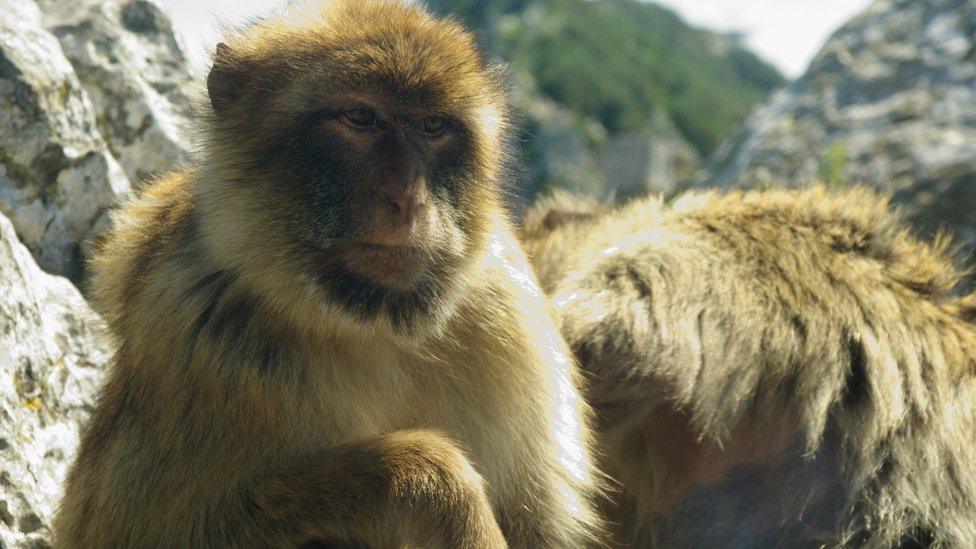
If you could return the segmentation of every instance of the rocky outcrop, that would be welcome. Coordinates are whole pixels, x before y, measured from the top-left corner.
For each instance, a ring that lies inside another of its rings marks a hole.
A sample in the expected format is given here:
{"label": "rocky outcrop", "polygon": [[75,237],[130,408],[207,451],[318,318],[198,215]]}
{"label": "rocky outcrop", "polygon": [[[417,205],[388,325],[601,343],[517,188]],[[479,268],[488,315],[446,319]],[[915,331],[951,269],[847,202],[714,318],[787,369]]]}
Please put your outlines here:
{"label": "rocky outcrop", "polygon": [[184,93],[188,70],[168,22],[155,5],[145,0],[60,2],[48,0],[39,5],[32,0],[6,0],[0,4],[0,211],[11,219],[19,235],[45,270],[78,280],[82,277],[87,244],[108,225],[106,211],[128,193],[130,186],[145,175],[171,167],[185,152],[186,140],[181,127],[189,103]]}
{"label": "rocky outcrop", "polygon": [[93,405],[101,366],[107,358],[108,350],[104,325],[68,279],[44,273],[37,265],[28,251],[17,239],[12,223],[0,214],[0,372],[0,534],[0,547],[43,547],[50,538],[49,525],[60,496],[63,480],[78,441],[79,425]]}
{"label": "rocky outcrop", "polygon": [[0,547],[42,547],[50,544],[50,525],[78,439],[79,427],[93,406],[100,373],[110,351],[105,326],[70,281],[53,273],[81,280],[88,245],[109,224],[107,211],[125,197],[146,175],[172,168],[186,153],[188,139],[182,128],[190,103],[186,95],[189,71],[169,22],[156,5],[148,0],[39,0],[0,0]]}
{"label": "rocky outcrop", "polygon": [[692,179],[699,167],[699,154],[681,135],[666,115],[661,114],[656,117],[654,124],[643,131],[613,136],[601,147],[598,156],[598,164],[605,181],[611,184],[618,199],[623,200],[631,197],[652,194],[672,195]]}
{"label": "rocky outcrop", "polygon": [[966,242],[976,242],[976,154],[976,0],[878,0],[834,34],[799,80],[773,98],[770,103],[754,114],[740,134],[727,142],[715,156],[709,174],[702,185],[730,187],[775,185],[802,186],[819,179],[836,184],[858,182],[891,189],[912,218],[927,233],[945,225]]}
{"label": "rocky outcrop", "polygon": [[59,39],[61,46],[92,102],[99,131],[107,142],[112,153],[122,166],[132,184],[137,185],[148,176],[170,170],[187,156],[188,138],[185,119],[189,115],[191,79],[185,55],[168,18],[155,3],[149,0],[114,1],[96,0],[41,0],[45,26]]}
{"label": "rocky outcrop", "polygon": [[547,98],[536,90],[531,77],[523,74],[520,78],[516,103],[526,132],[523,140],[524,188],[540,190],[559,188],[604,199],[624,200],[649,193],[672,194],[692,182],[700,166],[698,154],[663,112],[647,127],[640,131],[610,135],[600,123],[580,116]]}
{"label": "rocky outcrop", "polygon": [[564,188],[601,197],[606,194],[606,184],[598,168],[595,156],[592,150],[592,142],[605,140],[606,132],[600,124],[591,121],[581,120],[569,110],[542,96],[533,95],[525,98],[521,104],[524,116],[527,134],[524,150],[525,175],[531,188]]}
{"label": "rocky outcrop", "polygon": [[129,181],[97,130],[93,106],[63,52],[57,39],[43,27],[41,11],[32,0],[7,0],[0,5],[0,211],[11,218],[19,234],[45,270],[77,278],[81,274],[82,262],[80,244],[108,223],[104,212],[129,188]]}

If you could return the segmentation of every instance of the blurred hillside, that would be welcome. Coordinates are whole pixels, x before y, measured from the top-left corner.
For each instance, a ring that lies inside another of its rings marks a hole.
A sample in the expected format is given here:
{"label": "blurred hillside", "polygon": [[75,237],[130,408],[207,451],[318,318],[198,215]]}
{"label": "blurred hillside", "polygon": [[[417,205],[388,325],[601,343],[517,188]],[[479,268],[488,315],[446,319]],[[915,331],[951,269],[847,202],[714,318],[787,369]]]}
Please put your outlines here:
{"label": "blurred hillside", "polygon": [[696,171],[699,156],[708,154],[744,120],[755,104],[785,82],[779,71],[743,47],[739,36],[689,27],[676,13],[655,4],[633,0],[488,0],[433,0],[427,3],[442,13],[454,13],[481,34],[489,50],[509,63],[515,71],[519,94],[516,100],[526,119],[523,153],[527,177],[523,193],[530,198],[540,188],[560,186],[625,196],[653,190],[669,191]]}

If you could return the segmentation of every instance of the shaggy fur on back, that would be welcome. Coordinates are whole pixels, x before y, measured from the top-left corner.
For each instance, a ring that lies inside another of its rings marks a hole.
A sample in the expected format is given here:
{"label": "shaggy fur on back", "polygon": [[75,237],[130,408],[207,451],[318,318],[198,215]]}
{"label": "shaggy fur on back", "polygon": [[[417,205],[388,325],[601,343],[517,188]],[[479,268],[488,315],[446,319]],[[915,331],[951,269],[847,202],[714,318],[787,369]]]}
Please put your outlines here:
{"label": "shaggy fur on back", "polygon": [[543,201],[527,216],[522,238],[562,323],[562,330],[591,381],[589,396],[599,413],[605,465],[621,484],[617,511],[621,538],[638,546],[971,546],[976,540],[976,373],[976,330],[971,323],[973,298],[956,290],[963,275],[953,264],[945,237],[928,244],[912,236],[886,198],[861,188],[832,191],[819,187],[806,190],[686,194],[668,206],[650,197],[609,212],[564,194]]}

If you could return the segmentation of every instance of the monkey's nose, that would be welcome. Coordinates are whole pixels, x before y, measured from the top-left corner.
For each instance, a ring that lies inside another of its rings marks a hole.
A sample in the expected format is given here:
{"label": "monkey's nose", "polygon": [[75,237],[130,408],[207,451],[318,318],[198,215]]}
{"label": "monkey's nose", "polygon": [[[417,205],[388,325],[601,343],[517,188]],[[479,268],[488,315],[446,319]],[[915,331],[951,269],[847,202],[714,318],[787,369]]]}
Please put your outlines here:
{"label": "monkey's nose", "polygon": [[385,188],[380,190],[380,199],[388,213],[398,218],[402,218],[402,222],[407,222],[427,208],[427,194],[426,183],[422,177],[412,184],[394,189]]}
{"label": "monkey's nose", "polygon": [[410,246],[425,241],[430,224],[430,211],[426,202],[402,197],[389,197],[384,200],[379,200],[374,204],[373,214],[363,242],[387,246]]}
{"label": "monkey's nose", "polygon": [[413,209],[412,200],[405,196],[387,196],[386,198],[387,204],[394,214],[402,214],[407,211]]}
{"label": "monkey's nose", "polygon": [[384,209],[388,216],[390,221],[394,223],[408,224],[423,211],[425,205],[409,197],[403,196],[397,197],[386,197],[384,205]]}

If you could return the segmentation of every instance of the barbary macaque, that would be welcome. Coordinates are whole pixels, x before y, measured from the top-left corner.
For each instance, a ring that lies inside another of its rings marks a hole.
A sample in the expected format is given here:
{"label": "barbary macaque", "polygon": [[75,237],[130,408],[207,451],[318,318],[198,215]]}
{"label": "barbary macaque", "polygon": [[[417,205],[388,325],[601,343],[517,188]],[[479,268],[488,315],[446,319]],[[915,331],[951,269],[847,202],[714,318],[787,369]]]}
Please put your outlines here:
{"label": "barbary macaque", "polygon": [[976,540],[976,335],[974,297],[959,288],[964,273],[955,267],[945,237],[928,244],[911,235],[886,198],[863,188],[688,193],[669,204],[649,197],[615,209],[563,193],[541,201],[526,217],[522,239],[588,381],[587,398],[596,410],[603,465],[617,483],[612,521],[619,542],[631,547],[970,547]]}
{"label": "barbary macaque", "polygon": [[572,360],[513,230],[501,198],[509,129],[504,72],[485,58],[465,29],[404,2],[340,0],[307,6],[294,3],[282,14],[257,23],[218,46],[207,82],[208,101],[198,120],[202,136],[198,158],[185,171],[161,177],[119,212],[93,263],[93,292],[117,342],[117,351],[73,467],[55,527],[56,541],[62,547],[287,547],[313,542],[376,547],[500,548],[581,547],[594,543],[600,527],[593,503],[600,486],[589,456],[588,410],[579,393]]}

